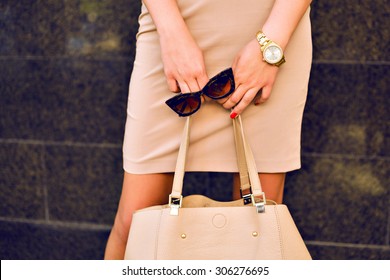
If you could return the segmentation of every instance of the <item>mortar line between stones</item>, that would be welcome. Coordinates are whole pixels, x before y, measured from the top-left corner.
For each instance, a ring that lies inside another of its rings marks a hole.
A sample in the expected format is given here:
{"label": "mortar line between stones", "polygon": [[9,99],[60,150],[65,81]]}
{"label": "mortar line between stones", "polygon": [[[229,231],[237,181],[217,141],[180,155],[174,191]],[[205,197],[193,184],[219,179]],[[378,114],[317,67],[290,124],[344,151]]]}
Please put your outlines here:
{"label": "mortar line between stones", "polygon": [[[59,146],[82,147],[95,147],[100,148],[115,149],[122,148],[122,144],[108,143],[95,143],[91,142],[89,143],[65,141],[64,142],[58,141],[30,140],[32,139],[18,139],[12,138],[10,139],[0,139],[0,144],[20,144],[31,145],[54,146]],[[332,153],[320,153],[306,152],[302,152],[303,157],[333,158],[346,159],[353,159],[376,160],[390,160],[390,156],[378,156],[374,155],[370,156],[362,155],[338,154]]]}
{"label": "mortar line between stones", "polygon": [[344,243],[338,242],[318,241],[305,241],[305,244],[308,245],[320,246],[329,247],[342,247],[346,248],[365,249],[375,249],[386,250],[390,250],[390,246],[386,245],[382,245],[364,244]]}
{"label": "mortar line between stones", "polygon": [[328,60],[318,59],[314,59],[312,63],[312,64],[319,65],[317,64],[332,65],[371,65],[386,66],[390,65],[390,61],[363,61],[343,60]]}
{"label": "mortar line between stones", "polygon": [[43,221],[42,219],[34,220],[23,218],[16,218],[0,217],[0,222],[4,222],[24,224],[31,225],[45,226],[55,228],[67,228],[71,229],[92,230],[97,230],[95,231],[101,230],[106,231],[111,230],[112,225],[104,224],[98,224],[86,222],[75,222],[53,221],[49,221],[45,219]]}
{"label": "mortar line between stones", "polygon": [[82,142],[60,141],[48,141],[40,140],[22,139],[18,139],[13,138],[9,139],[0,139],[0,145],[1,143],[10,144],[23,144],[32,145],[53,146],[66,146],[85,147],[89,147],[108,148],[121,148],[123,144],[105,143],[98,143],[88,142],[84,143]]}
{"label": "mortar line between stones", "polygon": [[387,246],[390,246],[390,201],[389,204],[388,211],[388,215],[387,230],[386,241],[385,241]]}
{"label": "mortar line between stones", "polygon": [[346,154],[326,153],[314,153],[302,152],[302,157],[322,158],[327,158],[346,159],[353,159],[372,160],[390,160],[390,157],[388,156],[382,156],[370,155],[372,156],[364,155],[356,155]]}
{"label": "mortar line between stones", "polygon": [[45,146],[42,146],[41,149],[41,154],[42,152],[41,159],[41,165],[43,172],[42,184],[44,200],[44,212],[45,220],[48,221],[50,220],[49,201],[48,196],[48,188],[47,181],[48,183],[47,177],[48,171],[47,173],[46,156],[46,150]]}
{"label": "mortar line between stones", "polygon": [[[55,60],[64,59],[71,60],[73,59],[78,60],[82,59],[86,61],[108,61],[106,60],[115,61],[126,61],[131,62],[132,60],[133,54],[129,54],[128,56],[120,56],[122,55],[114,56],[86,56],[78,55],[80,56],[74,55],[49,55],[45,56],[45,55],[40,56],[28,55],[20,55],[22,56],[14,55],[1,55],[0,60],[14,59],[15,60]],[[377,61],[373,60],[362,61],[356,60],[329,59],[313,59],[313,64],[322,64],[345,65],[349,65],[353,64],[358,65],[390,65],[390,61],[380,60]]]}

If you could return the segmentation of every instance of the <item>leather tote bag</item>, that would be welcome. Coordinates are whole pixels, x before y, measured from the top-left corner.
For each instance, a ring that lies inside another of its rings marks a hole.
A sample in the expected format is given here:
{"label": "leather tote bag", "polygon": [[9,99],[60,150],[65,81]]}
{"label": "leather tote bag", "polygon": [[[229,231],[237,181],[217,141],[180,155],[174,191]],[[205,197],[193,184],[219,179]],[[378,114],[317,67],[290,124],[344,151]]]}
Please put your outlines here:
{"label": "leather tote bag", "polygon": [[134,213],[125,252],[125,259],[148,260],[185,260],[196,259],[215,260],[230,259],[247,260],[254,259],[271,260],[294,259],[312,259],[286,205],[267,202],[260,183],[252,152],[245,138],[240,117],[233,120],[234,132],[241,184],[242,199],[229,202],[219,202],[201,195],[192,195],[182,198],[182,191],[186,157],[189,141],[190,121],[191,117],[187,117],[177,161],[172,190],[169,200],[169,204],[154,206],[139,210]]}

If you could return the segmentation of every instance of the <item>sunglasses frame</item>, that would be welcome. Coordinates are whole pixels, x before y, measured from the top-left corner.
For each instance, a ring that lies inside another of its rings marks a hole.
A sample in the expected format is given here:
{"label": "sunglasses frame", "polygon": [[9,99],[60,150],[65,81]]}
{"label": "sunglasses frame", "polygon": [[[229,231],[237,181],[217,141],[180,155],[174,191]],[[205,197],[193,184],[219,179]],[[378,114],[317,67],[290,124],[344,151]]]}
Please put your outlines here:
{"label": "sunglasses frame", "polygon": [[[206,85],[204,86],[202,90],[195,92],[185,93],[181,93],[169,99],[165,102],[169,107],[181,117],[185,117],[193,114],[199,110],[201,105],[201,95],[203,94],[214,100],[222,99],[232,94],[235,90],[235,85],[233,73],[232,68],[229,68],[222,71],[210,79]],[[225,94],[221,96],[214,97],[207,94],[207,89],[212,86],[212,84],[216,82],[227,75],[228,81],[230,84],[230,90]],[[183,113],[184,110],[189,106],[187,100],[190,98],[194,98],[198,104],[196,108],[188,113]],[[180,110],[174,109],[182,103]]]}

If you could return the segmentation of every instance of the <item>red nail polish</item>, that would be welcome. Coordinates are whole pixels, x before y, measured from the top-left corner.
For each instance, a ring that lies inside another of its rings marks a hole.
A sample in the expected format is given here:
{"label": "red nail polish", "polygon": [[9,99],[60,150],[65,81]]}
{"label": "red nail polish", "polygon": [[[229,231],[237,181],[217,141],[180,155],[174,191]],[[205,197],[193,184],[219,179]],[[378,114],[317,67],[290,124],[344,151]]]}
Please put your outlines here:
{"label": "red nail polish", "polygon": [[230,118],[233,119],[237,117],[237,113],[236,112],[233,112],[230,114]]}

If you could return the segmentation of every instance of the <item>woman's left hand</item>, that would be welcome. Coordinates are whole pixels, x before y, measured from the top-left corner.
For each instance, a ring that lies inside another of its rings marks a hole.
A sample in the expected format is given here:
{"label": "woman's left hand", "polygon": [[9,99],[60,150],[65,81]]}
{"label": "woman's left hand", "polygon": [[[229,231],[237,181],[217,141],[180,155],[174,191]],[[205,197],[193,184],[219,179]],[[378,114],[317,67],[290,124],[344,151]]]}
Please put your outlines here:
{"label": "woman's left hand", "polygon": [[235,79],[236,88],[235,92],[226,99],[221,102],[224,108],[228,109],[232,109],[230,117],[233,118],[242,113],[249,104],[254,101],[255,105],[261,104],[268,100],[278,71],[278,67],[267,63],[263,59],[258,41],[253,39],[238,53],[232,65],[232,67]]}

